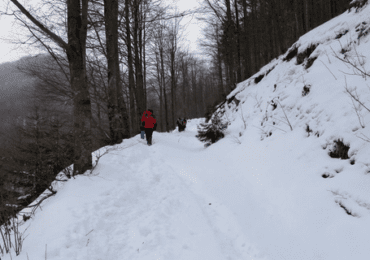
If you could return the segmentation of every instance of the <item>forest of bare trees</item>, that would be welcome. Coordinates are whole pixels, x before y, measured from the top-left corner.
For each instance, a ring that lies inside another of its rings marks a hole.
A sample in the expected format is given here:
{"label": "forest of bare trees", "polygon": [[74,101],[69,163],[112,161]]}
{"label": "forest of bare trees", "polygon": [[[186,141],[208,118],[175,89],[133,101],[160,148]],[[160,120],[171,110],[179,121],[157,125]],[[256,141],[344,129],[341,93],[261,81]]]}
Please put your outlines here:
{"label": "forest of bare trees", "polygon": [[214,70],[218,76],[219,93],[228,92],[233,88],[234,84],[246,80],[257,72],[263,66],[286,51],[300,36],[349,9],[350,0],[228,0],[204,0],[205,13],[212,15],[198,17],[208,24],[205,33],[206,39],[201,43],[211,58]]}
{"label": "forest of bare trees", "polygon": [[[103,146],[121,143],[123,139],[138,135],[141,116],[144,110],[152,108],[157,119],[159,132],[167,132],[175,128],[175,122],[178,117],[196,118],[201,117],[228,94],[240,82],[250,77],[271,60],[282,54],[303,34],[348,9],[350,0],[203,0],[201,9],[194,11],[198,18],[207,24],[201,46],[208,58],[201,58],[184,47],[182,19],[192,12],[180,12],[160,0],[73,0],[41,1],[44,12],[37,12],[35,8],[28,9],[15,0],[10,0],[4,13],[14,16],[28,33],[28,39],[24,39],[25,43],[33,44],[48,54],[21,59],[18,65],[19,70],[33,79],[33,86],[30,90],[30,101],[23,115],[13,119],[13,130],[7,129],[7,139],[15,141],[8,143],[9,156],[0,167],[2,181],[5,175],[11,180],[27,179],[28,183],[20,194],[30,194],[28,202],[49,186],[59,171],[74,163],[73,175],[80,174],[92,168],[91,152]],[[40,187],[39,180],[45,180]],[[4,198],[1,189],[0,198]]]}

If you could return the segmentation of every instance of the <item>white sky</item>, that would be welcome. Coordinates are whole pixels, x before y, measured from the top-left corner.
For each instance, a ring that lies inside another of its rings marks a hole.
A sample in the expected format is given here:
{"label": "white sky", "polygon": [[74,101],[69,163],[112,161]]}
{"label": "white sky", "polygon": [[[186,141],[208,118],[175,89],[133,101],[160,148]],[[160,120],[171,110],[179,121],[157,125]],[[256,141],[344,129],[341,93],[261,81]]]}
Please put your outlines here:
{"label": "white sky", "polygon": [[[22,37],[17,38],[18,34],[17,26],[14,24],[15,20],[13,16],[0,16],[0,63],[16,60],[24,56],[30,55],[34,55],[41,52],[40,50],[32,48],[26,45],[22,46],[13,44],[11,43],[12,41],[16,42],[18,40],[26,40],[26,38]],[[189,16],[184,18],[182,23],[187,25],[184,33],[184,37],[189,44],[189,48],[195,55],[200,53],[196,43],[197,39],[201,36],[201,29],[195,16]],[[182,11],[196,8],[201,0],[178,0],[179,11]],[[2,12],[6,6],[3,2],[0,6]],[[40,0],[27,0],[28,5],[32,2],[37,2]],[[11,3],[8,5],[12,8],[15,6]],[[168,1],[169,3],[173,3],[173,1]],[[20,1],[23,5],[24,1]],[[5,1],[9,3],[9,0]]]}

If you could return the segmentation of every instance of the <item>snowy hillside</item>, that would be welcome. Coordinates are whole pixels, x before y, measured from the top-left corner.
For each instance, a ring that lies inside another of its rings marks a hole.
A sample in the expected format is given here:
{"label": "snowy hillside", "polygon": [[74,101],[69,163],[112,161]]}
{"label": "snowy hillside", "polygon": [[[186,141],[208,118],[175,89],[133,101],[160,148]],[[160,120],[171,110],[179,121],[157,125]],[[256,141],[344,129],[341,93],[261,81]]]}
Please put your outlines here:
{"label": "snowy hillside", "polygon": [[[370,45],[369,41],[370,5],[357,12],[345,13],[302,36],[286,53],[266,66],[258,73],[244,82],[240,83],[214,115],[221,115],[224,121],[229,123],[225,138],[206,148],[195,137],[200,119],[189,120],[186,132],[154,133],[151,147],[138,135],[113,147],[104,147],[93,154],[103,154],[92,174],[87,173],[63,183],[57,183],[58,194],[43,202],[42,207],[22,226],[22,230],[28,227],[21,254],[11,259],[22,260],[136,260],[316,260],[370,260],[370,129],[370,87],[368,78],[361,76],[361,71],[370,72]],[[359,101],[353,100],[345,89],[347,81],[347,90]],[[1,260],[11,260],[10,255],[5,255]],[[334,158],[339,150],[342,159]]]}

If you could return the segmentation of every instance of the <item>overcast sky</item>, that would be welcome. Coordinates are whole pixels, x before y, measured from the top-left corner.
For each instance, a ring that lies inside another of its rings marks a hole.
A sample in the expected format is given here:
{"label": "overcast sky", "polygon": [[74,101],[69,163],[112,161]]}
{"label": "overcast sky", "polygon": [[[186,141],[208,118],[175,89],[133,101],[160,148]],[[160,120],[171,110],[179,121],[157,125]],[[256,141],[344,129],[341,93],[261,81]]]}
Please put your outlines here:
{"label": "overcast sky", "polygon": [[[38,49],[30,48],[26,45],[22,46],[13,44],[8,40],[18,41],[16,40],[26,40],[26,38],[22,37],[18,34],[19,30],[14,23],[15,19],[11,16],[0,16],[0,63],[16,60],[24,56],[30,55],[34,55],[41,52]],[[196,43],[197,39],[201,37],[201,30],[200,25],[196,18],[191,16],[183,18],[182,23],[183,25],[187,25],[186,30],[184,36],[184,40],[188,42],[190,50],[195,54],[200,53]],[[179,11],[193,9],[199,6],[199,1],[203,0],[178,0],[177,3]],[[41,0],[21,0],[20,2],[23,4],[27,3],[26,6],[30,5]],[[10,0],[4,0],[0,5],[2,12],[6,6],[5,2],[10,2]],[[167,3],[173,3],[173,1],[166,0]],[[15,7],[11,2],[8,6]]]}

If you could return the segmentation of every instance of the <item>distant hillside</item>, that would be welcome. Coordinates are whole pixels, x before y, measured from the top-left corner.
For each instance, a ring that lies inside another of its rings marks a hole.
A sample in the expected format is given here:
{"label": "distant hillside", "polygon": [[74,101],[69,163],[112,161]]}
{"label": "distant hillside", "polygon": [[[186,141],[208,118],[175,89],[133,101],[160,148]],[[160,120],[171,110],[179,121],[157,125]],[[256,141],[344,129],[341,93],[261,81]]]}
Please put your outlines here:
{"label": "distant hillside", "polygon": [[[28,94],[33,90],[34,79],[27,75],[17,70],[17,66],[21,60],[25,59],[23,58],[13,62],[9,62],[0,64],[0,132],[9,131],[9,128],[13,119],[23,115],[26,111],[26,108],[29,103]],[[0,134],[0,143],[3,143],[3,138]],[[31,57],[27,57],[28,59]]]}

